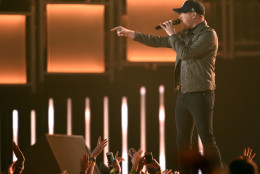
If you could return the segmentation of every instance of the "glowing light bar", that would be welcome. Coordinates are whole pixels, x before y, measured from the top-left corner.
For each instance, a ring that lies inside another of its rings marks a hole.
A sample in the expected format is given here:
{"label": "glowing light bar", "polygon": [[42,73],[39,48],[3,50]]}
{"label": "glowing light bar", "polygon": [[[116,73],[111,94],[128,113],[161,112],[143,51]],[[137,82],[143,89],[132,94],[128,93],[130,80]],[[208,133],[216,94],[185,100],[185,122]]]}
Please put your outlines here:
{"label": "glowing light bar", "polygon": [[36,140],[36,115],[35,110],[32,110],[31,113],[31,145],[35,144]]}
{"label": "glowing light bar", "polygon": [[[18,112],[17,110],[13,110],[12,116],[13,120],[12,119],[13,123],[13,140],[18,146]],[[14,153],[13,154],[13,162],[17,160],[17,159]]]}
{"label": "glowing light bar", "polygon": [[140,98],[141,102],[140,100],[141,105],[140,107],[141,109],[140,114],[141,114],[140,118],[140,122],[141,128],[140,126],[141,134],[140,139],[141,145],[140,145],[145,153],[146,151],[146,109],[145,111],[146,107],[146,100],[145,102],[146,94],[146,89],[145,87],[141,87],[140,90],[141,100]]}
{"label": "glowing light bar", "polygon": [[0,55],[1,53],[0,60],[0,84],[27,84],[26,65],[26,56],[27,58],[26,51],[26,15],[0,14],[0,25],[1,23],[0,32]]}
{"label": "glowing light bar", "polygon": [[72,135],[72,103],[71,98],[68,98],[67,101],[67,135]]}
{"label": "glowing light bar", "polygon": [[165,150],[165,116],[164,99],[164,87],[162,84],[159,88],[159,102],[159,124],[160,134],[159,132],[160,140],[160,149],[159,162],[162,170],[163,172],[166,168]]}
{"label": "glowing light bar", "polygon": [[105,71],[104,43],[105,39],[104,25],[105,5],[83,4],[46,4],[47,32],[47,72],[52,73],[104,73]]}
{"label": "glowing light bar", "polygon": [[127,142],[128,126],[128,112],[127,99],[128,98],[124,97],[122,99],[121,117],[122,134],[122,156],[125,160],[126,161],[122,161],[122,174],[128,174],[128,159],[127,153],[128,145],[127,147],[128,140]]}
{"label": "glowing light bar", "polygon": [[90,134],[91,136],[90,132],[91,134],[90,129],[90,123],[91,119],[90,115],[91,117],[90,106],[90,99],[88,98],[86,98],[85,103],[85,141],[86,145],[90,148],[88,149],[91,149],[91,145]]}
{"label": "glowing light bar", "polygon": [[[198,143],[199,153],[202,155],[204,155],[204,150],[202,142],[200,137],[198,134]],[[202,172],[199,168],[198,174],[202,174]]]}
{"label": "glowing light bar", "polygon": [[[104,126],[104,131],[103,129],[104,133],[104,139],[108,139],[109,141],[109,102],[108,97],[104,97],[104,124],[103,122]],[[104,153],[103,160],[105,165],[107,164],[107,160],[106,153],[109,152],[109,145],[108,143],[106,147],[105,147],[104,151],[103,155]]]}
{"label": "glowing light bar", "polygon": [[198,143],[199,153],[202,155],[204,155],[204,150],[202,142],[200,137],[198,134]]}
{"label": "glowing light bar", "polygon": [[48,117],[48,133],[50,134],[54,134],[54,103],[52,98],[50,98],[49,101]]}

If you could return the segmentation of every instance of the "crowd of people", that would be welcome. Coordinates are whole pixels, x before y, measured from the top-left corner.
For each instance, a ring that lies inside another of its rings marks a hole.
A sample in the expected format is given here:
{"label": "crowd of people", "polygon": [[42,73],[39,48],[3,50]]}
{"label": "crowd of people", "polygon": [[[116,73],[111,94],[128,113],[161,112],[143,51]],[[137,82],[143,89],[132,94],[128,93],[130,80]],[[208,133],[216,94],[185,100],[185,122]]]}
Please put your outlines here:
{"label": "crowd of people", "polygon": [[[129,149],[128,154],[130,156],[132,165],[129,174],[149,174],[149,172],[159,174],[180,174],[177,170],[167,169],[162,171],[160,165],[155,158],[147,155],[143,151],[141,147],[137,151],[133,148]],[[253,159],[257,153],[252,153],[252,149],[248,147],[249,148],[245,148],[243,154],[235,159],[230,163],[228,172],[225,173],[234,174],[258,174],[258,169],[256,164]],[[93,151],[89,154],[81,154],[83,155],[80,160],[80,174],[93,174],[96,163],[96,159],[108,144],[108,139],[101,140],[99,136],[97,144]],[[186,164],[192,166],[194,173],[198,173],[198,169],[204,174],[219,174],[212,170],[210,162],[196,151],[190,151],[181,159],[185,161]],[[25,158],[23,154],[15,142],[13,142],[12,147],[14,153],[17,158],[17,160],[10,165],[8,169],[8,174],[22,174],[24,168]],[[119,153],[117,150],[115,157],[110,160],[107,165],[102,165],[106,168],[100,170],[100,174],[121,174],[121,168],[120,163],[126,159],[119,157]],[[60,172],[60,174],[70,174],[65,170]]]}

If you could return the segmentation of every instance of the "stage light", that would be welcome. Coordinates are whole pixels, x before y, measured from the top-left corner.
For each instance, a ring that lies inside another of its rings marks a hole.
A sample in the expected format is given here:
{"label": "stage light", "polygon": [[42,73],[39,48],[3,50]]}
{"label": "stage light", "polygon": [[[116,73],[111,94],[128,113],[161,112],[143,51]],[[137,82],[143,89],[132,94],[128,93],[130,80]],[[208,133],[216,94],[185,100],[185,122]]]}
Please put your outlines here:
{"label": "stage light", "polygon": [[54,134],[54,102],[52,98],[50,98],[49,101],[48,117],[48,133],[50,134]]}
{"label": "stage light", "polygon": [[105,73],[105,64],[104,41],[105,35],[104,28],[105,6],[100,4],[50,4],[52,3],[46,5],[47,31],[47,72],[50,73]]}
{"label": "stage light", "polygon": [[163,172],[166,168],[165,150],[165,117],[164,100],[164,87],[162,84],[159,88],[159,106],[159,124],[160,134],[159,132],[160,138],[160,150],[159,161],[161,168],[161,169]]}
{"label": "stage light", "polygon": [[27,84],[27,76],[26,67],[27,69],[26,60],[26,16],[24,15],[4,14],[0,14],[0,25],[1,23],[0,32],[0,84]]}
{"label": "stage light", "polygon": [[128,142],[127,140],[128,134],[128,111],[127,98],[125,97],[122,98],[121,116],[122,135],[122,156],[125,160],[126,161],[122,161],[122,174],[128,174],[128,155],[127,157],[128,144],[127,146]]}
{"label": "stage light", "polygon": [[[199,153],[202,155],[204,155],[204,150],[202,142],[200,137],[198,134],[198,143]],[[202,172],[200,169],[198,173],[201,174],[202,174]]]}
{"label": "stage light", "polygon": [[140,108],[141,108],[140,115],[140,121],[141,125],[140,129],[141,131],[141,135],[140,139],[141,145],[140,145],[145,153],[146,151],[146,88],[142,86],[140,89],[140,98],[141,102],[140,100],[141,105]]}
{"label": "stage light", "polygon": [[67,135],[72,135],[72,102],[71,98],[68,98],[67,101]]}
{"label": "stage light", "polygon": [[31,110],[31,145],[35,144],[36,140],[36,114],[35,110]]}
{"label": "stage light", "polygon": [[[12,117],[13,121],[12,119],[13,127],[13,140],[18,146],[18,112],[17,110],[13,110],[12,115]],[[14,153],[13,154],[13,162],[17,160],[17,159]]]}
{"label": "stage light", "polygon": [[[103,130],[104,136],[103,134],[104,138],[105,139],[109,140],[109,103],[108,97],[106,97],[108,96],[104,97],[104,106],[103,110],[104,108],[104,114],[103,112],[104,116],[103,124],[104,128]],[[104,150],[103,157],[103,161],[105,165],[107,164],[107,160],[106,153],[109,152],[109,141],[108,142],[108,143]]]}
{"label": "stage light", "polygon": [[90,127],[91,117],[90,104],[90,100],[91,99],[87,98],[85,100],[85,142],[87,146],[87,148],[88,146],[90,150],[91,148],[91,137],[90,139],[91,131]]}

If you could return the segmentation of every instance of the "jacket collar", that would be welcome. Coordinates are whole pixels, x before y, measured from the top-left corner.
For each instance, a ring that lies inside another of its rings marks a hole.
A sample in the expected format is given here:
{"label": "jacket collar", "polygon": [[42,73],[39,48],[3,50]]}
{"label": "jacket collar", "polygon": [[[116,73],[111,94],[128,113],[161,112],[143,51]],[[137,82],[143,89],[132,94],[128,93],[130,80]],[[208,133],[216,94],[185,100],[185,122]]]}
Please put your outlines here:
{"label": "jacket collar", "polygon": [[194,33],[195,34],[201,31],[203,27],[204,28],[206,25],[207,27],[207,23],[205,19],[204,21],[200,23],[196,26],[190,30],[190,33]]}

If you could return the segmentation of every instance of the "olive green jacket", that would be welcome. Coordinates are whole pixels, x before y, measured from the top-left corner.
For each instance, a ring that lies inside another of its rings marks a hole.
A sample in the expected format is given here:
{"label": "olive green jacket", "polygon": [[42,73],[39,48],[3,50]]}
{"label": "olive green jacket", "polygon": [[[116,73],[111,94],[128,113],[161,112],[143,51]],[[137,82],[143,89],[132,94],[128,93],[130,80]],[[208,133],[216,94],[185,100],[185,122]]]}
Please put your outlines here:
{"label": "olive green jacket", "polygon": [[135,31],[135,36],[134,40],[151,47],[164,47],[171,48],[177,53],[174,76],[175,86],[177,90],[180,86],[183,93],[190,92],[202,91],[207,90],[213,90],[216,88],[215,81],[215,64],[218,47],[218,39],[215,30],[208,26],[206,20],[192,29],[185,29],[176,34],[167,37],[163,37],[144,34]]}

